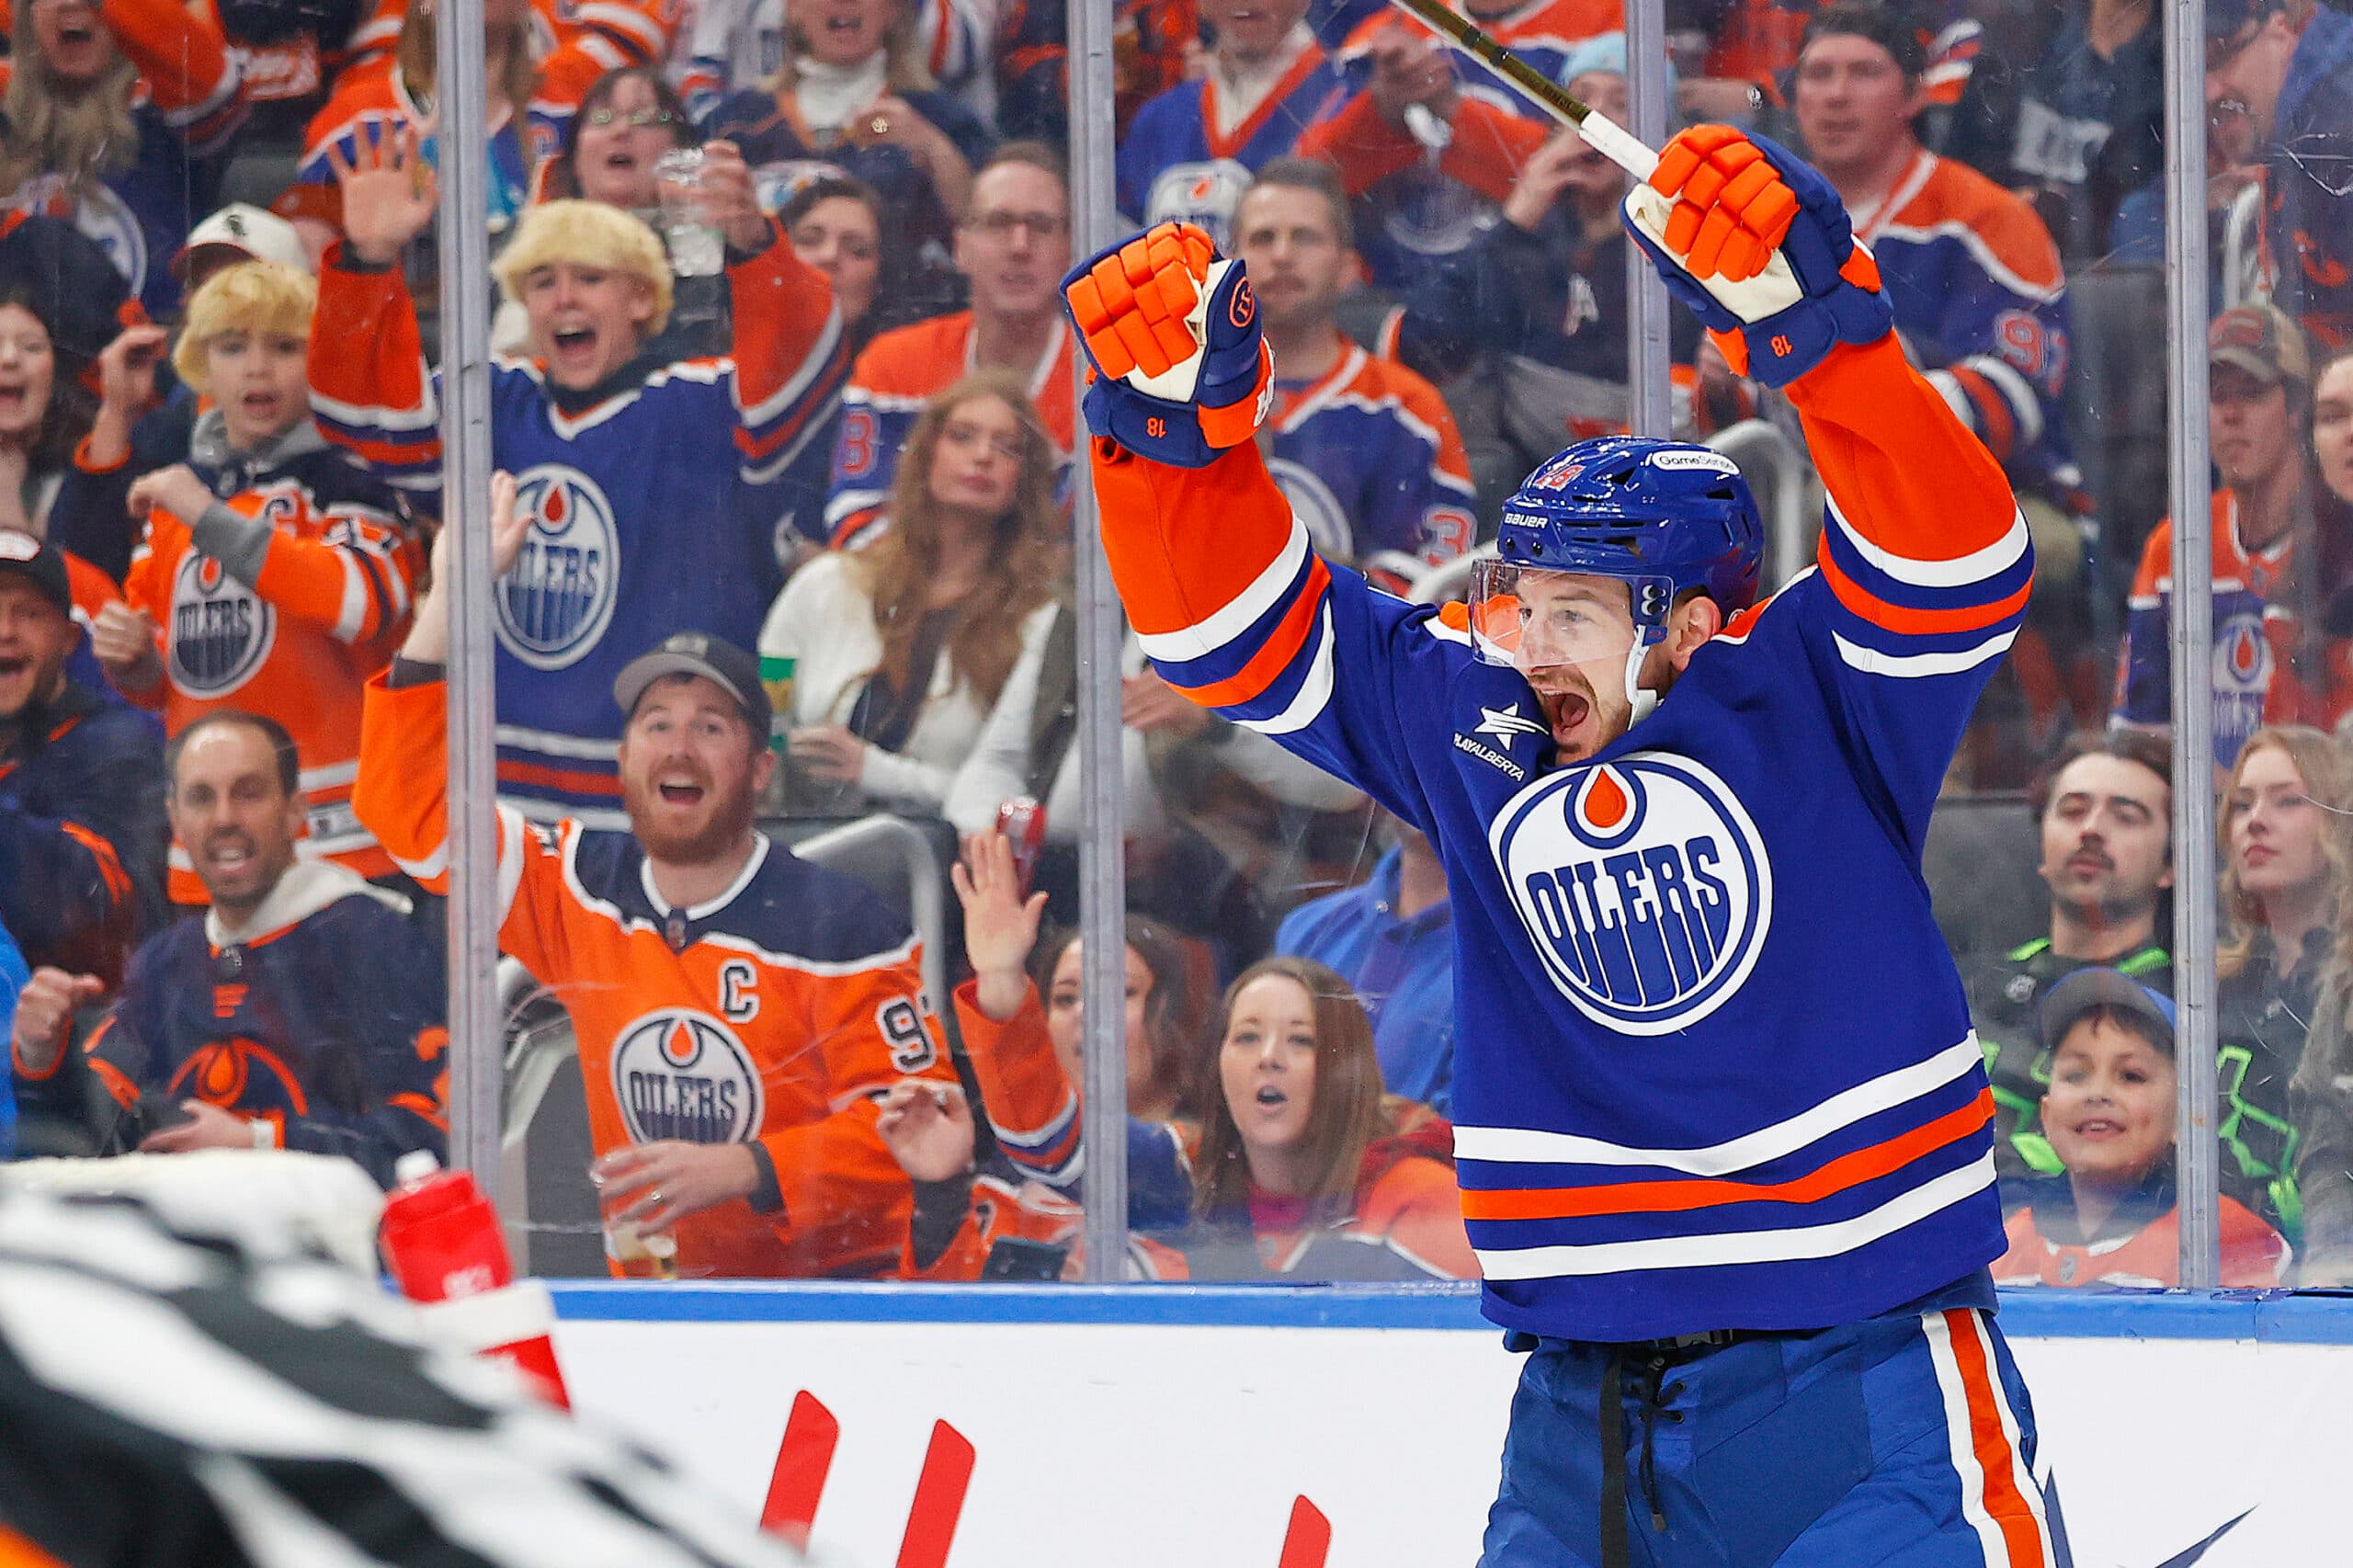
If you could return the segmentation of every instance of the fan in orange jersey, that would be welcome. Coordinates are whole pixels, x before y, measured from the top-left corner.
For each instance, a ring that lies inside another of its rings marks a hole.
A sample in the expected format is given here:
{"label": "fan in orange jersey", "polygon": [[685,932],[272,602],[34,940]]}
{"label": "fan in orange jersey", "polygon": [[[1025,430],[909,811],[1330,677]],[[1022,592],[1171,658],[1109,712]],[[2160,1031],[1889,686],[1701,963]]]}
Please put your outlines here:
{"label": "fan in orange jersey", "polygon": [[[191,432],[189,460],[131,480],[127,460],[99,473],[76,465],[61,493],[60,507],[82,517],[144,512],[147,529],[125,580],[126,603],[103,607],[93,624],[93,648],[119,689],[161,714],[174,736],[202,714],[230,706],[275,720],[296,738],[308,811],[307,857],[333,858],[366,879],[392,878],[396,868],[353,815],[349,800],[358,751],[360,685],[387,662],[405,625],[421,551],[401,494],[324,440],[310,417],[305,359],[317,286],[309,274],[276,263],[243,262],[218,272],[194,294],[174,360],[183,379],[210,401]],[[208,903],[185,848],[172,850],[171,895],[177,903]],[[135,399],[141,388],[112,387]]]}
{"label": "fan in orange jersey", "polygon": [[[911,1187],[876,1133],[874,1098],[902,1077],[950,1079],[922,986],[919,942],[857,881],[800,859],[754,830],[754,802],[774,775],[767,702],[751,656],[712,636],[685,631],[621,668],[613,692],[626,717],[617,760],[630,832],[588,831],[574,821],[534,825],[508,807],[498,810],[501,943],[569,1008],[578,1040],[597,1176],[611,1225],[675,1235],[678,1270],[684,1274],[872,1276],[897,1268],[909,1222]],[[449,640],[444,592],[426,594],[399,659],[368,688],[356,810],[406,869],[437,887],[448,878],[443,665]],[[517,515],[512,478],[494,481],[494,564],[502,574],[523,546],[530,514]]]}

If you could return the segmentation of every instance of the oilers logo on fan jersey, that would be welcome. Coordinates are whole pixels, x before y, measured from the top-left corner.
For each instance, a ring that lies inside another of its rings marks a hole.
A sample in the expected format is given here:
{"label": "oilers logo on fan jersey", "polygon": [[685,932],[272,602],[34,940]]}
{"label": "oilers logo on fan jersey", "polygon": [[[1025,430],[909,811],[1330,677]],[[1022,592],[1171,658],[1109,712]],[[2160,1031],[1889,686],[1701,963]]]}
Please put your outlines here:
{"label": "oilers logo on fan jersey", "polygon": [[240,688],[266,664],[277,637],[275,609],[225,571],[217,560],[191,551],[183,559],[174,578],[166,671],[174,687],[187,696],[199,699],[219,698]]}
{"label": "oilers logo on fan jersey", "polygon": [[530,469],[518,477],[517,505],[533,518],[513,570],[500,582],[496,602],[498,639],[516,657],[535,669],[556,670],[576,662],[597,642],[611,621],[617,595],[618,536],[611,506],[595,483],[572,467],[553,463]]}
{"label": "oilers logo on fan jersey", "polygon": [[2214,699],[2213,723],[2218,757],[2226,748],[2233,758],[2262,722],[2274,673],[2274,659],[2260,605],[2242,607],[2216,625],[2211,651],[2211,685]]}
{"label": "oilers logo on fan jersey", "polygon": [[1761,836],[1741,803],[1713,772],[1687,758],[1638,751],[1602,766],[1546,774],[1505,807],[1491,830],[1492,847],[1517,910],[1554,986],[1589,1018],[1625,1033],[1651,1036],[1677,1030],[1709,1016],[1737,992],[1756,962],[1772,917],[1772,870]]}
{"label": "oilers logo on fan jersey", "polygon": [[722,1022],[700,1011],[666,1007],[641,1017],[616,1035],[609,1058],[613,1089],[631,1142],[671,1139],[711,1144],[749,1141],[763,1126],[763,1084],[746,1048]]}

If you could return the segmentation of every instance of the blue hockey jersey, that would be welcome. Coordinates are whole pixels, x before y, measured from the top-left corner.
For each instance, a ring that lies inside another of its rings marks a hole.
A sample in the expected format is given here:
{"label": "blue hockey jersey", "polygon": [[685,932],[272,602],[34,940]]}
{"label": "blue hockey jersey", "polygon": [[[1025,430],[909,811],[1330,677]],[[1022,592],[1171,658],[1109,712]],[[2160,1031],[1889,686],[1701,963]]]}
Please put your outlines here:
{"label": "blue hockey jersey", "polygon": [[1223,132],[1219,128],[1234,90],[1232,81],[1213,63],[1204,81],[1182,83],[1143,104],[1117,149],[1117,194],[1120,210],[1142,224],[1168,222],[1191,222],[1208,231],[1222,247],[1231,247],[1233,213],[1258,167],[1295,151],[1302,132],[1347,97],[1339,70],[1303,26],[1294,33],[1292,61],[1253,106]]}
{"label": "blue hockey jersey", "polygon": [[[496,601],[500,797],[537,821],[573,816],[594,827],[624,827],[613,756],[623,718],[610,693],[621,665],[676,631],[692,628],[751,647],[781,579],[773,545],[780,478],[847,365],[829,284],[774,232],[769,248],[730,267],[736,338],[734,357],[634,366],[582,398],[562,392],[529,360],[502,357],[492,369],[492,443],[495,464],[513,472],[534,523],[516,567],[500,582]],[[314,410],[325,433],[412,492],[438,496],[438,376],[425,372],[413,303],[398,271],[353,271],[339,247],[325,266],[309,358]]]}
{"label": "blue hockey jersey", "polygon": [[1362,564],[1381,552],[1394,552],[1430,566],[1462,555],[1476,540],[1476,495],[1469,459],[1450,412],[1434,387],[1412,371],[1349,343],[1334,369],[1313,382],[1278,381],[1269,424],[1272,433],[1268,468],[1319,552],[1333,560]]}
{"label": "blue hockey jersey", "polygon": [[1468,1231],[1483,1268],[1486,1315],[1507,1327],[1580,1340],[1629,1341],[1718,1328],[1803,1329],[1862,1319],[1976,1275],[2005,1247],[1988,1131],[1992,1101],[1958,977],[1933,919],[1919,858],[1941,778],[1982,685],[2016,634],[2030,586],[2031,543],[2004,476],[1890,337],[1840,349],[1789,389],[1831,499],[1817,565],[1702,648],[1656,711],[1586,763],[1557,767],[1534,692],[1516,670],[1483,663],[1448,619],[1325,567],[1248,443],[1199,472],[1157,466],[1098,441],[1094,451],[1110,568],[1144,648],[1171,684],[1355,784],[1427,833],[1446,863],[1457,931],[1456,1152]]}

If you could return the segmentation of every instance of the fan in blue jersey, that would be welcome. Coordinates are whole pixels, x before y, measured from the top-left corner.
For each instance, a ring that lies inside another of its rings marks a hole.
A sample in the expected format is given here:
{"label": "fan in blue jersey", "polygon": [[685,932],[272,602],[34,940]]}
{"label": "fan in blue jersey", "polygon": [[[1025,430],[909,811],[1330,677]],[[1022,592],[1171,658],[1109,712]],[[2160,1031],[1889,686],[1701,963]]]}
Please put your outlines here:
{"label": "fan in blue jersey", "polygon": [[1528,1353],[1482,1560],[1490,1568],[1695,1564],[2052,1564],[2026,1392],[1995,1323],[1987,1265],[2004,1251],[1982,1057],[1919,871],[1929,811],[1978,691],[2016,634],[2033,570],[2029,535],[1998,465],[1901,352],[1877,269],[1831,186],[1792,154],[1721,126],[1681,135],[1626,203],[1633,235],[1738,372],[1787,390],[1830,498],[1817,566],[1757,604],[1757,509],[1734,465],[1706,448],[1612,436],[1577,444],[1538,467],[1506,507],[1497,554],[1452,611],[1404,604],[1317,558],[1253,441],[1274,377],[1246,276],[1195,231],[1165,227],[1089,261],[1065,289],[1098,375],[1085,403],[1109,562],[1134,630],[1169,683],[1348,779],[1428,835],[1446,867],[1457,935],[1456,1149],[1466,1224],[1484,1278],[1483,1312]]}

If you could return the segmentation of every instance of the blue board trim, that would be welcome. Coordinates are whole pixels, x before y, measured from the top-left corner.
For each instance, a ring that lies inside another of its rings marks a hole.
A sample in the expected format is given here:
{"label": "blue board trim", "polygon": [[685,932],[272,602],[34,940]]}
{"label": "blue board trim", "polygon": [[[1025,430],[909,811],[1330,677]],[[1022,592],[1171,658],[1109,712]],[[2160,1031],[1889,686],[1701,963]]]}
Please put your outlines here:
{"label": "blue board trim", "polygon": [[[846,1284],[752,1281],[656,1282],[551,1280],[559,1316],[567,1321],[742,1323],[848,1322],[1115,1324],[1466,1331],[1501,1333],[1479,1315],[1475,1286],[1152,1286]],[[2001,1325],[2011,1337],[2263,1341],[2270,1344],[2353,1344],[2353,1296],[2248,1291],[2001,1291]]]}

